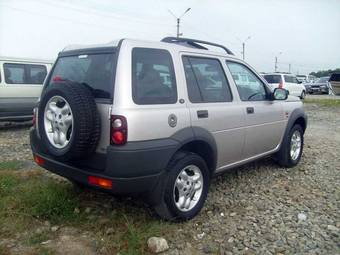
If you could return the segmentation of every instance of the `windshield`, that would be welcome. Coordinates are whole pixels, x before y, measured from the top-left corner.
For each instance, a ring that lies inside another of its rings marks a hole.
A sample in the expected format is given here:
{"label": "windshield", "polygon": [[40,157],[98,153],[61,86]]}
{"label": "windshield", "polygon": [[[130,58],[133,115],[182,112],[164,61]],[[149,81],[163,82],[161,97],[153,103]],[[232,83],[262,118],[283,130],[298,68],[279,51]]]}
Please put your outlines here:
{"label": "windshield", "polygon": [[320,83],[324,83],[328,81],[330,77],[322,77],[320,78],[315,82]]}
{"label": "windshield", "polygon": [[265,80],[269,83],[281,83],[281,75],[264,75]]}
{"label": "windshield", "polygon": [[115,53],[101,53],[99,54],[93,54],[61,57],[58,59],[53,71],[49,84],[59,81],[70,81],[84,84],[88,86],[92,89],[93,94],[95,98],[112,98],[113,88],[113,81],[114,59]]}

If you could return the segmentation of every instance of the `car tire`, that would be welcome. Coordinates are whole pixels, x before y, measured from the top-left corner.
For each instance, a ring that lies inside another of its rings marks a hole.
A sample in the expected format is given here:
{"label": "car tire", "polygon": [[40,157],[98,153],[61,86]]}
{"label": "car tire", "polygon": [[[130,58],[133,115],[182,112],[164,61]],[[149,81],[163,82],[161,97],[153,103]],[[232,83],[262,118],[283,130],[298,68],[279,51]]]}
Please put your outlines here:
{"label": "car tire", "polygon": [[[95,150],[100,138],[100,120],[95,101],[90,88],[82,84],[73,82],[66,81],[50,84],[43,93],[41,99],[39,106],[38,121],[39,132],[41,136],[42,143],[49,153],[58,160],[65,161],[76,159],[84,158],[92,154]],[[66,121],[67,115],[73,119],[68,121],[72,121],[68,130],[66,127]],[[61,139],[61,132],[63,136],[64,146],[59,146]],[[53,135],[57,131],[57,138],[55,141]],[[65,114],[64,105],[68,109]],[[59,118],[61,118],[60,124],[53,124],[59,122]],[[61,127],[66,128],[62,132]]]}
{"label": "car tire", "polygon": [[171,221],[181,221],[188,220],[194,217],[199,213],[203,206],[207,197],[210,184],[210,173],[205,161],[197,154],[189,152],[178,152],[173,158],[168,165],[166,179],[167,177],[166,183],[162,191],[163,195],[160,203],[154,207],[155,212],[163,219]]}
{"label": "car tire", "polygon": [[303,138],[304,133],[303,128],[298,124],[297,124],[292,127],[288,133],[288,135],[284,138],[279,151],[276,156],[277,161],[280,166],[290,168],[296,166],[299,162],[301,158],[303,150],[304,142],[304,136]]}

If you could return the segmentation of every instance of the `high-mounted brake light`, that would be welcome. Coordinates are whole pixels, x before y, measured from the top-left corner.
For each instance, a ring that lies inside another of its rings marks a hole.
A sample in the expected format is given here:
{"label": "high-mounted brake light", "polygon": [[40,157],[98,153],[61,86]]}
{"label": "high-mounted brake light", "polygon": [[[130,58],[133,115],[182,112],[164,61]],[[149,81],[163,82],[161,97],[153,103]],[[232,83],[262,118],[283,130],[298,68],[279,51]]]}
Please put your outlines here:
{"label": "high-mounted brake light", "polygon": [[112,115],[111,118],[110,143],[113,145],[123,145],[126,143],[127,139],[127,122],[125,117],[120,115]]}

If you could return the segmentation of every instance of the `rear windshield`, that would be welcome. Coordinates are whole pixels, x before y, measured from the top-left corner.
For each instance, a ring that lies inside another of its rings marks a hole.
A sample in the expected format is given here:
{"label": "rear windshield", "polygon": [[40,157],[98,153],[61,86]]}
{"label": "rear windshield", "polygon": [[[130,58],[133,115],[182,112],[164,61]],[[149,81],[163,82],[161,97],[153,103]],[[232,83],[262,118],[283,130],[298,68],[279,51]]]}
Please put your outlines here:
{"label": "rear windshield", "polygon": [[264,75],[265,80],[269,83],[281,83],[281,75]]}
{"label": "rear windshield", "polygon": [[69,81],[81,83],[88,86],[92,89],[93,94],[95,98],[112,98],[113,88],[113,77],[115,53],[101,53],[99,54],[92,54],[84,55],[68,56],[60,57],[57,62],[54,68],[49,84],[58,81]]}

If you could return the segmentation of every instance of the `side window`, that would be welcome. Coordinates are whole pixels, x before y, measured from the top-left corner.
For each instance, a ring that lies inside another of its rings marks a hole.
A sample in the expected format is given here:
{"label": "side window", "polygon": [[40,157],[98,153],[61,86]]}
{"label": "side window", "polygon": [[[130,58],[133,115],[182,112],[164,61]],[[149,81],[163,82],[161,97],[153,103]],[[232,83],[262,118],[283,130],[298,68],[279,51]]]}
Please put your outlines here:
{"label": "side window", "polygon": [[214,102],[228,102],[232,101],[232,95],[224,72],[222,68],[221,64],[218,59],[196,57],[192,57],[184,56],[183,61],[187,85],[188,90],[189,100],[193,103],[198,103],[205,102],[203,103]]}
{"label": "side window", "polygon": [[293,77],[292,76],[284,75],[285,82],[289,83],[293,83]]}
{"label": "side window", "polygon": [[21,64],[15,64],[5,63],[4,66],[4,70],[5,80],[7,84],[24,84],[25,82],[25,65]]}
{"label": "side window", "polygon": [[47,74],[47,70],[45,66],[41,65],[26,65],[28,73],[27,78],[27,83],[32,84],[43,84],[45,78]]}
{"label": "side window", "polygon": [[243,65],[235,62],[231,62],[227,61],[227,65],[231,73],[238,90],[240,97],[242,101],[259,101],[267,99],[267,95],[265,87],[263,83],[250,69]]}
{"label": "side window", "polygon": [[172,104],[177,102],[177,93],[176,82],[172,58],[168,51],[160,49],[138,48],[134,48],[132,51],[132,87],[133,101],[137,104]]}

